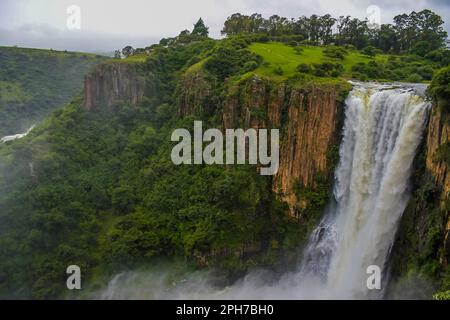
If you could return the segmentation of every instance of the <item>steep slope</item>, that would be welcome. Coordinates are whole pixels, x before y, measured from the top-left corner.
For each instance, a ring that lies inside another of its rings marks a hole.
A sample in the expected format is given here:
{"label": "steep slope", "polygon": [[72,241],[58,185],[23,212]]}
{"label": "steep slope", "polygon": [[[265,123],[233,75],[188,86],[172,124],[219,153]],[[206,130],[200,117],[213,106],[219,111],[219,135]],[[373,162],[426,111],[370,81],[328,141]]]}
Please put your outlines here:
{"label": "steep slope", "polygon": [[[413,298],[430,298],[432,292],[443,291],[436,297],[450,297],[450,270],[449,266],[450,258],[450,165],[449,161],[450,151],[449,147],[450,135],[450,115],[448,111],[448,97],[438,94],[434,94],[434,87],[441,86],[443,93],[449,85],[448,81],[437,83],[440,77],[436,76],[429,90],[434,100],[434,104],[429,120],[426,136],[422,144],[422,150],[416,161],[416,170],[412,183],[412,197],[405,212],[391,259],[393,278],[390,295],[394,297],[398,295],[409,296]],[[419,285],[420,290],[416,290]]]}
{"label": "steep slope", "polygon": [[81,90],[84,75],[90,67],[103,61],[107,58],[90,54],[70,52],[61,52],[50,50],[29,49],[13,47],[0,47],[0,137],[26,131],[32,125],[45,118],[56,108],[67,102]]}
{"label": "steep slope", "polygon": [[[206,40],[170,46],[154,46],[146,59],[111,60],[94,68],[85,78],[84,95],[56,112],[26,138],[0,146],[0,297],[30,298],[83,297],[83,292],[68,293],[65,286],[67,265],[76,264],[82,268],[85,291],[103,285],[106,278],[117,272],[151,264],[160,258],[180,257],[196,266],[219,268],[229,281],[252,267],[267,267],[285,270],[297,263],[299,249],[318,221],[329,198],[342,130],[343,101],[352,86],[344,79],[306,75],[266,77],[254,71],[265,63],[247,48],[249,43],[239,40]],[[172,131],[177,128],[192,130],[193,120],[204,120],[205,127],[228,128],[279,128],[281,133],[280,169],[274,177],[262,177],[254,166],[188,166],[175,166],[170,159]],[[443,168],[429,163],[437,179],[430,182],[433,187],[436,181],[445,185]],[[431,144],[442,144],[447,129],[439,129],[437,133],[429,133]],[[414,209],[410,215],[415,219],[421,215]],[[436,262],[436,250],[428,261]],[[437,123],[444,123],[440,115]],[[436,203],[427,200],[431,207]]]}

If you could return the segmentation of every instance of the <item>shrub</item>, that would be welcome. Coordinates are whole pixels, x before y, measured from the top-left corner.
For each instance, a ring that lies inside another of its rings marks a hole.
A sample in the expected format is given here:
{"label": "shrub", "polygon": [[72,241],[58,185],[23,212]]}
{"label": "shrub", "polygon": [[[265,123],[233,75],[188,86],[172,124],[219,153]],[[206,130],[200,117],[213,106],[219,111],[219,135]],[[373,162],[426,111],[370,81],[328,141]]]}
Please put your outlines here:
{"label": "shrub", "polygon": [[295,53],[299,55],[303,53],[303,51],[304,51],[302,47],[298,46],[296,47],[294,47],[294,49]]}
{"label": "shrub", "polygon": [[350,44],[346,44],[345,43],[344,48],[349,51],[356,50],[356,47],[354,45]]}
{"label": "shrub", "polygon": [[442,66],[445,66],[450,64],[450,50],[446,49],[439,49],[431,51],[425,55],[425,58],[434,62],[438,63]]}
{"label": "shrub", "polygon": [[240,74],[249,70],[245,68],[254,67],[254,63],[248,64],[246,62],[253,61],[259,64],[262,60],[262,58],[246,49],[247,43],[246,38],[240,37],[236,37],[225,42],[216,47],[209,58],[205,63],[206,70],[213,74],[220,80],[222,80],[230,76]]}
{"label": "shrub", "polygon": [[313,73],[315,76],[322,77],[326,77],[328,76],[333,77],[337,77],[342,74],[343,70],[344,70],[343,65],[339,63],[325,62],[324,63],[316,64],[313,65],[314,69],[313,68]]}
{"label": "shrub", "polygon": [[418,41],[411,50],[411,52],[420,56],[423,57],[429,52],[432,50],[432,45],[427,41]]}
{"label": "shrub", "polygon": [[283,69],[279,66],[274,69],[274,73],[277,75],[283,75],[284,73]]}
{"label": "shrub", "polygon": [[362,53],[368,56],[373,57],[379,52],[378,49],[372,46],[365,46],[367,47],[363,48]]}
{"label": "shrub", "polygon": [[303,63],[298,65],[297,70],[302,73],[310,73],[311,71],[311,66],[309,64]]}
{"label": "shrub", "polygon": [[256,61],[253,60],[246,62],[243,67],[245,73],[246,72],[252,71],[258,68],[258,62]]}
{"label": "shrub", "polygon": [[444,56],[443,50],[442,49],[439,49],[428,52],[425,56],[425,58],[434,62],[441,62]]}
{"label": "shrub", "polygon": [[352,71],[355,72],[366,75],[368,78],[373,79],[381,79],[385,77],[384,70],[385,72],[385,67],[383,63],[378,63],[375,61],[370,61],[367,63],[359,63],[352,67]]}
{"label": "shrub", "polygon": [[421,82],[423,80],[421,76],[422,75],[416,74],[418,73],[414,73],[410,75],[406,80],[408,82],[416,83],[417,82]]}
{"label": "shrub", "polygon": [[450,290],[448,290],[446,291],[438,292],[434,294],[433,295],[433,300],[450,300]]}
{"label": "shrub", "polygon": [[417,73],[424,79],[427,80],[431,80],[433,76],[434,73],[434,69],[430,66],[428,65],[424,65],[426,66],[422,66],[417,69]]}
{"label": "shrub", "polygon": [[316,46],[319,44],[315,41],[309,40],[304,40],[300,42],[301,45],[310,46]]}
{"label": "shrub", "polygon": [[348,53],[344,48],[335,46],[332,46],[328,47],[323,51],[324,55],[330,58],[343,60],[347,54]]}
{"label": "shrub", "polygon": [[259,35],[255,40],[257,42],[266,43],[270,41],[270,39],[268,35],[264,34],[263,35]]}
{"label": "shrub", "polygon": [[443,108],[448,108],[450,104],[450,66],[440,70],[433,78],[432,82],[428,88],[428,93],[439,102],[440,106],[445,107]]}

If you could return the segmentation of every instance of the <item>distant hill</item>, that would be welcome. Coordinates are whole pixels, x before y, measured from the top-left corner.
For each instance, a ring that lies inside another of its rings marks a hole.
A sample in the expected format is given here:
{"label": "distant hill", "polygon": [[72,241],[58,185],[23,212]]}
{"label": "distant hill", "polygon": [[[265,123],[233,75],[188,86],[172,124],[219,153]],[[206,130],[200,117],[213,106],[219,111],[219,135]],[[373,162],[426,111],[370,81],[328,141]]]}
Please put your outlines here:
{"label": "distant hill", "polygon": [[92,54],[12,47],[0,47],[0,137],[24,131],[48,115],[56,108],[66,103],[81,90],[84,75],[90,67],[99,63],[108,58],[103,56]]}

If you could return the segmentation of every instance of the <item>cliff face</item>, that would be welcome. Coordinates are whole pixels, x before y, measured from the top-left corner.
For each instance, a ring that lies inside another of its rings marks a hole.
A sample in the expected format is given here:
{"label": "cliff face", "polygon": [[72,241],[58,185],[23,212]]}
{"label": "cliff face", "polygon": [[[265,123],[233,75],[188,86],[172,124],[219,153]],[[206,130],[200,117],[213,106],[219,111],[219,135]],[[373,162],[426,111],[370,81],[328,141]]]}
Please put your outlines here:
{"label": "cliff face", "polygon": [[209,104],[209,100],[212,94],[212,85],[205,77],[201,70],[197,70],[186,73],[182,78],[176,94],[178,98],[178,112],[179,116],[194,115],[199,115],[208,110]]}
{"label": "cliff face", "polygon": [[[297,198],[294,191],[296,184],[301,187],[311,188],[316,187],[317,176],[320,175],[331,181],[333,170],[333,164],[329,156],[329,151],[339,144],[339,137],[341,121],[343,117],[343,108],[339,98],[342,90],[349,90],[351,86],[342,87],[331,85],[324,86],[316,85],[293,85],[285,83],[274,83],[268,80],[256,77],[252,77],[247,80],[235,85],[229,85],[228,92],[222,104],[222,120],[223,128],[276,128],[280,129],[280,167],[272,182],[272,189],[282,200],[288,203],[292,215],[297,216],[297,207],[302,205]],[[206,94],[197,94],[198,99],[182,99],[179,108],[181,114],[185,114],[192,110],[200,108],[204,103]]]}
{"label": "cliff face", "polygon": [[[450,115],[442,111],[438,105],[434,105],[431,112],[421,151],[416,160],[416,170],[412,180],[414,188],[411,199],[403,215],[394,247],[392,252],[391,263],[393,279],[390,291],[395,294],[398,289],[402,295],[406,289],[400,286],[403,282],[408,286],[408,280],[417,277],[426,279],[437,289],[441,284],[433,282],[439,272],[444,273],[450,261],[450,213],[449,208],[450,176],[449,167],[445,160],[439,157],[443,147],[447,145],[450,139]],[[423,298],[428,298],[433,291],[433,287],[425,289]],[[399,277],[404,279],[398,281]]]}
{"label": "cliff face", "polygon": [[324,175],[328,180],[332,177],[333,171],[332,163],[328,156],[331,149],[339,143],[338,139],[340,131],[340,120],[343,115],[343,109],[337,102],[337,93],[335,89],[327,92],[313,86],[307,94],[297,89],[293,89],[289,96],[286,126],[286,137],[281,149],[280,168],[274,180],[274,190],[286,200],[291,208],[297,203],[294,193],[294,184],[298,183],[305,187],[316,187],[316,179],[319,174]]}
{"label": "cliff face", "polygon": [[108,63],[97,66],[95,69],[85,76],[84,89],[84,107],[89,110],[101,105],[112,107],[120,105],[136,105],[140,103],[144,97],[145,85],[145,81],[143,77],[139,75],[134,65],[129,63],[118,62],[116,63]]}
{"label": "cliff face", "polygon": [[447,114],[441,111],[439,107],[435,107],[430,117],[426,141],[427,152],[426,167],[432,174],[437,185],[442,189],[441,198],[444,199],[448,197],[450,192],[450,171],[447,164],[443,161],[436,158],[436,153],[440,147],[444,145],[450,141],[450,116]]}
{"label": "cliff face", "polygon": [[439,158],[439,153],[450,141],[450,115],[448,112],[444,112],[439,106],[435,106],[430,117],[426,141],[426,168],[431,174],[438,189],[439,196],[438,197],[439,206],[444,208],[442,209],[446,211],[444,219],[443,255],[441,257],[441,263],[447,265],[450,261],[450,215],[448,211],[448,201],[450,194],[450,169],[448,164],[444,160]]}

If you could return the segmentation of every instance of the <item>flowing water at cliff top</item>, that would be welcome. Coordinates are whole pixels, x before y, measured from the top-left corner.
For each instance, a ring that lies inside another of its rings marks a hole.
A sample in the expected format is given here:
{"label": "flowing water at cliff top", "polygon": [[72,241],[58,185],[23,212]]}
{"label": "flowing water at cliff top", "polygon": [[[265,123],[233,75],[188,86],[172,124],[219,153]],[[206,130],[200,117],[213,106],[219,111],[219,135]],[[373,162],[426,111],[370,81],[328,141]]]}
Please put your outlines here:
{"label": "flowing water at cliff top", "polygon": [[368,267],[374,265],[385,271],[389,253],[392,246],[398,225],[409,198],[409,182],[413,161],[424,130],[429,104],[417,94],[416,88],[372,84],[366,85],[356,84],[346,101],[346,116],[340,152],[340,162],[335,173],[336,179],[333,194],[336,204],[326,215],[311,237],[302,266],[302,274],[319,278],[323,282],[324,295],[334,298],[358,298],[381,297],[383,290],[368,290],[366,284]]}
{"label": "flowing water at cliff top", "polygon": [[[216,290],[206,282],[199,283],[193,279],[187,279],[182,286],[172,288],[161,296],[169,298],[210,298],[299,299],[303,298],[316,299],[350,299],[383,298],[383,288],[387,281],[386,268],[398,225],[409,198],[409,181],[416,152],[422,138],[430,104],[423,99],[424,86],[414,86],[395,84],[353,83],[354,87],[346,100],[345,121],[340,149],[340,162],[335,173],[335,183],[331,203],[321,222],[311,235],[298,271],[284,275],[281,279],[268,283],[265,276],[258,273],[252,273],[234,285],[223,290]],[[102,297],[111,298],[122,297],[123,289],[136,285],[136,275],[128,275],[115,277]],[[383,272],[382,286],[380,290],[368,290],[367,285],[367,267],[377,265]],[[143,290],[132,291],[130,298],[152,298],[156,295],[140,294]],[[139,281],[141,287],[152,286],[144,281]]]}

